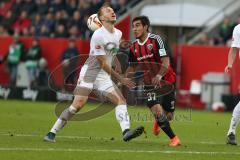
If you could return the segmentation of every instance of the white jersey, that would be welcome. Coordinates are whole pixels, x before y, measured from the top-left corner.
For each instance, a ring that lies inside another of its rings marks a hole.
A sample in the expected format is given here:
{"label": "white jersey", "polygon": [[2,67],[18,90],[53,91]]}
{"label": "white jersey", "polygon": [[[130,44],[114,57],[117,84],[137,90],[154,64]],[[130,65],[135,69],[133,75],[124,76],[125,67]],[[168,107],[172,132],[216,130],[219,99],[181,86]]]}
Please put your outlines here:
{"label": "white jersey", "polygon": [[102,28],[97,29],[92,36],[90,43],[90,51],[89,56],[81,70],[80,75],[83,80],[88,83],[94,83],[96,79],[103,79],[110,78],[110,77],[102,68],[101,70],[100,64],[97,59],[96,56],[103,55],[107,55],[108,62],[109,66],[112,66],[112,60],[113,58],[116,54],[119,48],[120,41],[122,36],[122,32],[114,27],[114,33],[110,33],[105,27],[100,27]]}
{"label": "white jersey", "polygon": [[233,47],[240,48],[240,24],[239,24],[236,26],[235,27],[233,31],[232,42],[231,47]]}

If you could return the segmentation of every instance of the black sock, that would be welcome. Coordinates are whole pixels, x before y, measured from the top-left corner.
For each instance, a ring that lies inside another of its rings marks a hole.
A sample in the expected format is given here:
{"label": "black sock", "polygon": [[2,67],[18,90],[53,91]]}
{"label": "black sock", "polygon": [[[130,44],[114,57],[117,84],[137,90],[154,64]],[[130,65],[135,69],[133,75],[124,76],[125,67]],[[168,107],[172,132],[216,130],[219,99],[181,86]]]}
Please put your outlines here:
{"label": "black sock", "polygon": [[165,117],[165,115],[161,115],[156,118],[158,124],[163,131],[167,134],[170,139],[174,138],[175,136],[175,135],[170,126],[169,120],[168,122],[166,115]]}

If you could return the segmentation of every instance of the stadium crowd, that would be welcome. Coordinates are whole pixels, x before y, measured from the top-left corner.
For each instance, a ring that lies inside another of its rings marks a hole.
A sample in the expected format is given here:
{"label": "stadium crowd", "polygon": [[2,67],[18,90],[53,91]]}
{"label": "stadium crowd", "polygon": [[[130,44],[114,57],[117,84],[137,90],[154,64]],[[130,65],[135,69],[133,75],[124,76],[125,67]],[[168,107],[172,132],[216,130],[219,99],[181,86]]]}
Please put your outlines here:
{"label": "stadium crowd", "polygon": [[198,41],[197,42],[198,45],[215,45],[215,46],[219,45],[223,45],[230,46],[231,44],[232,38],[232,34],[234,27],[238,24],[240,24],[240,15],[239,15],[236,21],[232,20],[229,16],[226,16],[220,25],[216,32],[215,34],[215,32],[212,34],[205,33],[203,32],[200,37]]}
{"label": "stadium crowd", "polygon": [[0,36],[16,35],[26,36],[41,37],[64,38],[72,37],[76,38],[89,39],[91,34],[88,28],[86,23],[88,18],[90,14],[96,13],[103,3],[108,2],[112,5],[118,15],[123,14],[126,10],[126,4],[130,2],[126,0],[11,0],[5,1],[4,0],[0,2]]}
{"label": "stadium crowd", "polygon": [[[126,5],[134,0],[2,0],[0,3],[0,36],[19,35],[27,37],[29,36],[34,37],[68,38],[73,38],[90,39],[91,33],[87,26],[87,20],[90,15],[97,12],[97,11],[103,3],[108,2],[110,3],[118,15],[120,15],[126,12]],[[225,45],[229,46],[231,40],[231,36],[234,26],[240,23],[240,15],[236,21],[233,21],[230,17],[226,16],[222,23],[220,25],[216,34],[213,35],[205,33],[202,33],[199,39],[196,43],[200,45]]]}

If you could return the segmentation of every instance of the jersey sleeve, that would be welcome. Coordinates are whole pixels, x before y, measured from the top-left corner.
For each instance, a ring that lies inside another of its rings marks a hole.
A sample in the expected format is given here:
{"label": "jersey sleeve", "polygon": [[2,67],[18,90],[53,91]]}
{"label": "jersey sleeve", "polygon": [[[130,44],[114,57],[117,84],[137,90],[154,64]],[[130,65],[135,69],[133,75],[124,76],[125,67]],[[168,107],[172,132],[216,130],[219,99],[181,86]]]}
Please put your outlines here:
{"label": "jersey sleeve", "polygon": [[106,53],[104,49],[104,40],[102,36],[103,35],[95,34],[92,36],[91,43],[92,56],[93,55],[106,55]]}
{"label": "jersey sleeve", "polygon": [[238,26],[234,28],[232,38],[232,42],[231,47],[233,47],[240,48],[240,27]]}
{"label": "jersey sleeve", "polygon": [[157,48],[157,53],[160,58],[165,57],[169,57],[169,56],[166,51],[163,40],[162,39],[159,35],[156,35],[155,39]]}

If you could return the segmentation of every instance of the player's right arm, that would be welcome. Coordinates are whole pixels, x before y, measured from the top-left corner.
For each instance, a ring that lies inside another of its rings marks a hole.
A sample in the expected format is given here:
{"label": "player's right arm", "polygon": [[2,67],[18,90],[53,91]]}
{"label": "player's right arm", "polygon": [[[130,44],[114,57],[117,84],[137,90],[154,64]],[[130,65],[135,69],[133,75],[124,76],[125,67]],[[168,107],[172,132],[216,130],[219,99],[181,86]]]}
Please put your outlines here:
{"label": "player's right arm", "polygon": [[238,48],[232,47],[231,47],[229,51],[228,58],[228,63],[226,67],[225,66],[225,71],[226,73],[230,72],[231,69],[234,61],[236,57],[238,50]]}
{"label": "player's right arm", "polygon": [[229,72],[231,69],[235,59],[240,47],[240,27],[238,26],[237,26],[234,28],[232,42],[231,47],[229,51],[228,58],[228,63],[226,67],[225,68],[225,72]]}

